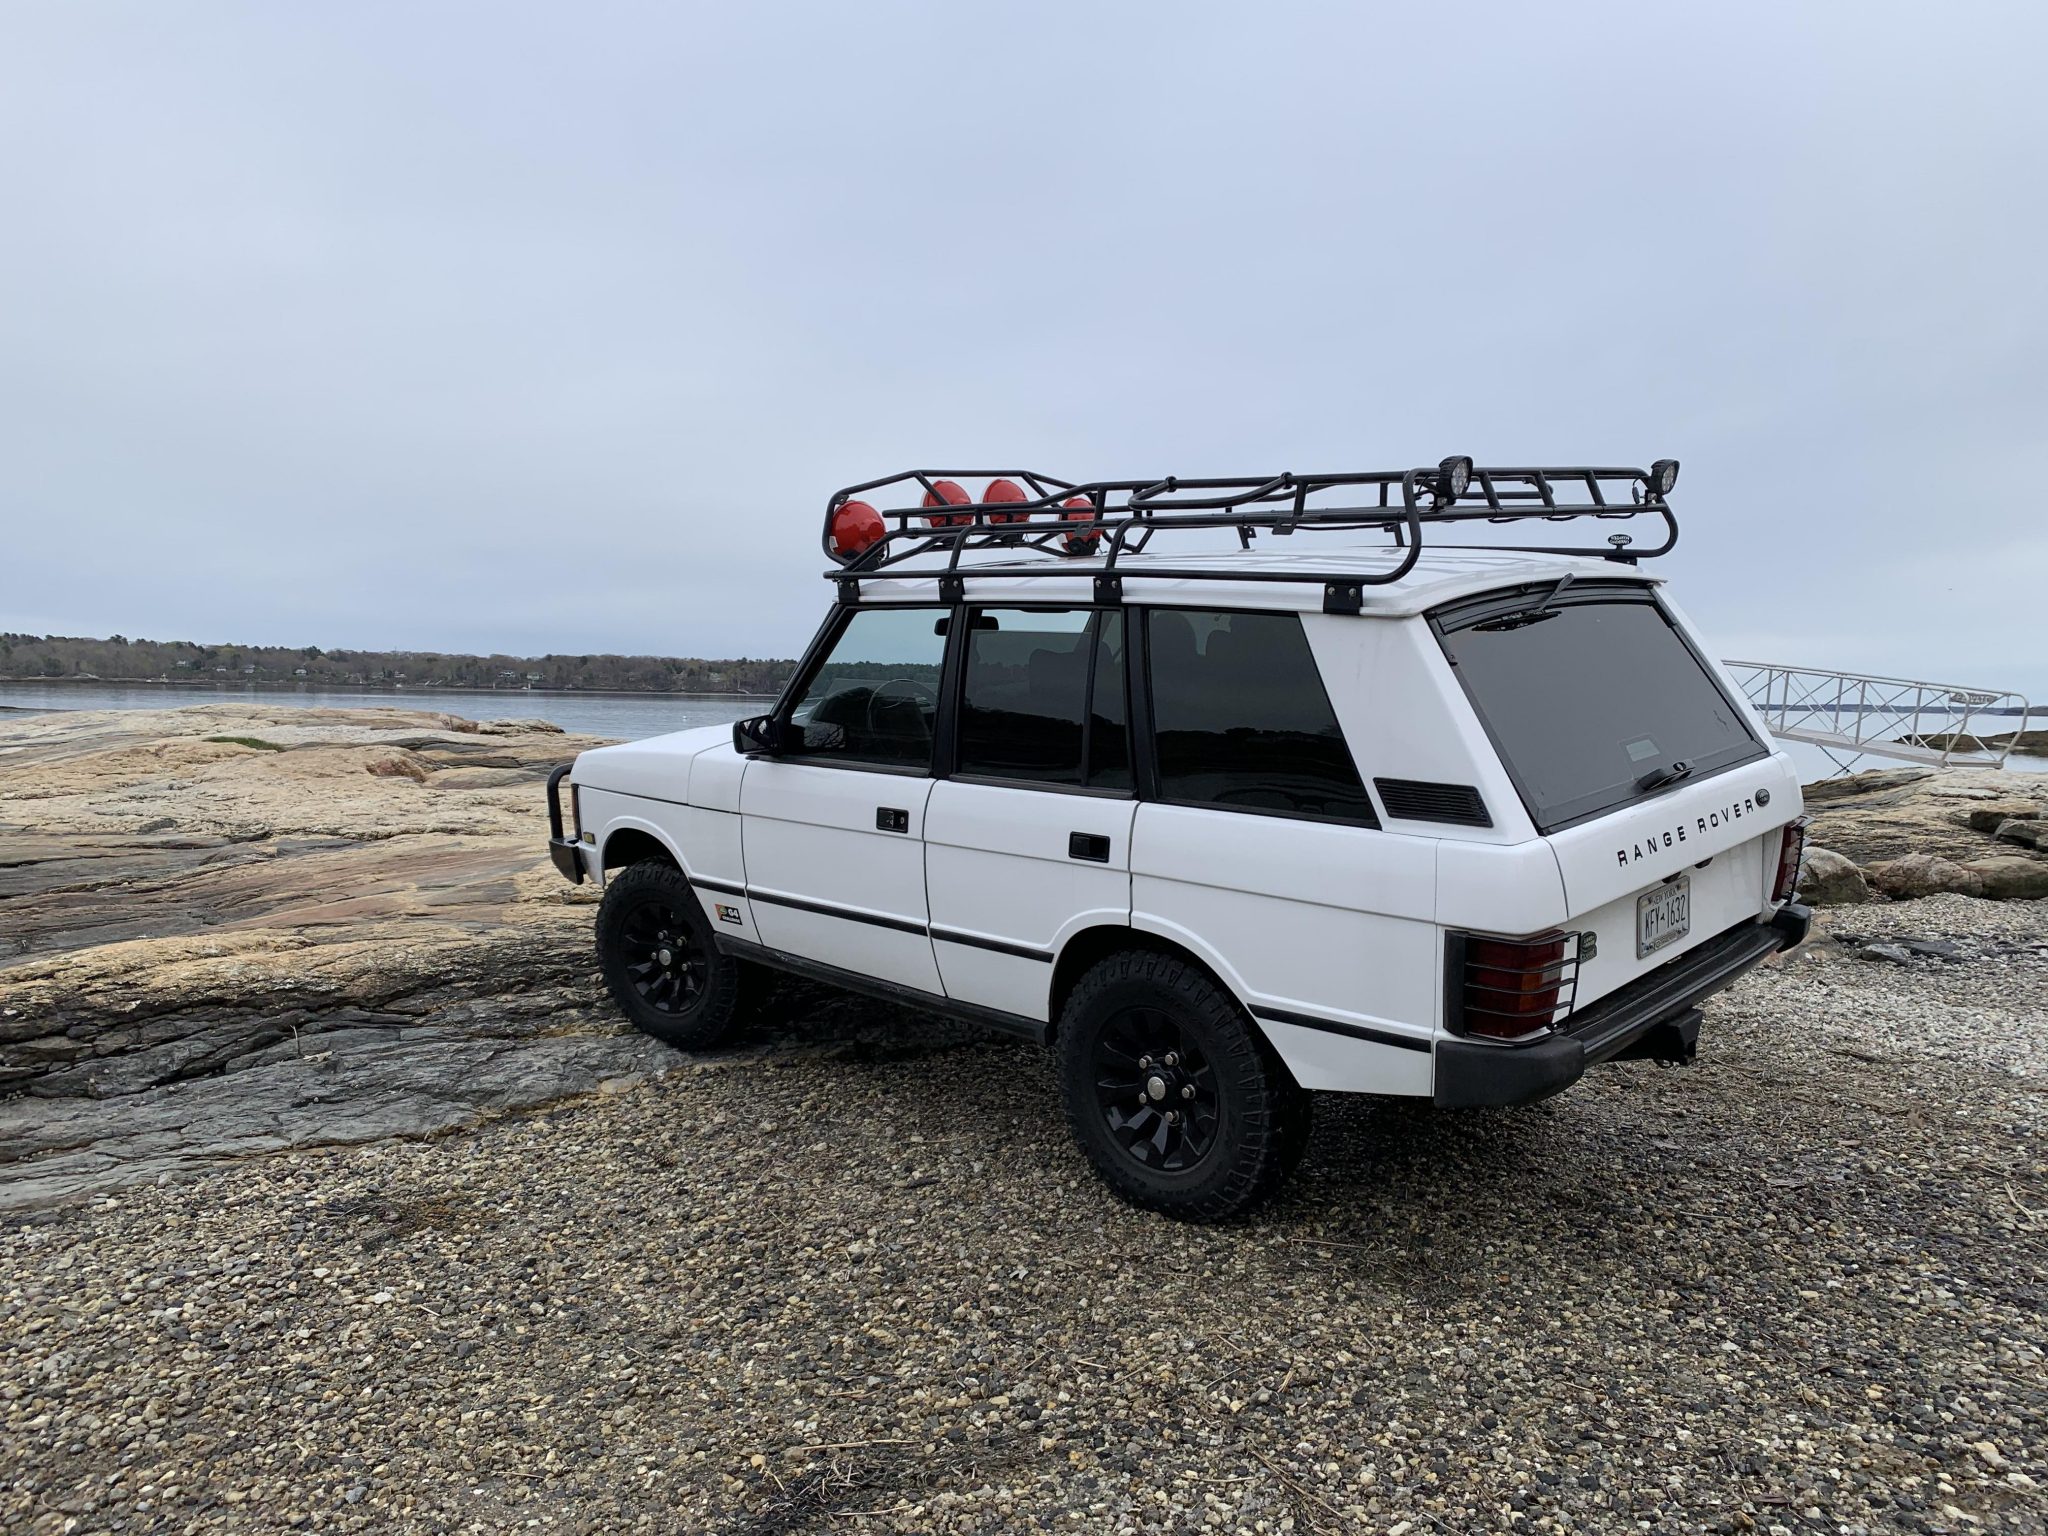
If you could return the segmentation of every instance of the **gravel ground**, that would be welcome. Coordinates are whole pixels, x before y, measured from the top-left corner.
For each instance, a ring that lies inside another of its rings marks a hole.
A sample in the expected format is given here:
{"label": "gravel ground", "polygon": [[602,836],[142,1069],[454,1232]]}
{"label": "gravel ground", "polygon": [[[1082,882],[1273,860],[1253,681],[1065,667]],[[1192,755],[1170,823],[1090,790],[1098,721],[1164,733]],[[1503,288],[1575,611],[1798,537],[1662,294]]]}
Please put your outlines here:
{"label": "gravel ground", "polygon": [[2048,906],[1944,899],[1835,913],[1837,931],[1950,941],[1956,955],[1894,964],[1826,936],[1717,1001],[1694,1069],[1614,1066],[1537,1109],[1460,1114],[1324,1097],[1308,1162],[1277,1204],[1237,1227],[1197,1230],[1126,1209],[1100,1188],[1062,1136],[1050,1073],[1035,1051],[936,1026],[878,1041],[874,1009],[793,993],[797,1026],[768,1025],[750,1048],[632,1089],[430,1140],[251,1159],[181,1182],[49,1211],[0,1231],[0,1530],[13,1531],[1034,1531],[2033,1531],[2048,1529],[2048,1173],[2042,1145]]}

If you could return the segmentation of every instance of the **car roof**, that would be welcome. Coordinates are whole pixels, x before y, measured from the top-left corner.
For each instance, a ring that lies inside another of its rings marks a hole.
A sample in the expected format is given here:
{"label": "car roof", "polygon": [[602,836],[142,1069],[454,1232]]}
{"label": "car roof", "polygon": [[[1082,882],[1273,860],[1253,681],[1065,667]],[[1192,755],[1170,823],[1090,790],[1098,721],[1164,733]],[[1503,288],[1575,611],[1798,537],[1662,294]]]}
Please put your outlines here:
{"label": "car roof", "polygon": [[[1360,612],[1368,616],[1397,617],[1418,614],[1446,602],[1492,590],[1565,576],[1655,584],[1661,579],[1623,562],[1491,549],[1429,548],[1396,580],[1374,584],[1369,579],[1398,567],[1406,552],[1394,547],[1332,547],[1318,538],[1300,553],[1265,549],[1120,555],[1116,562],[1126,603],[1322,611],[1324,585],[1333,578],[1355,576],[1361,581]],[[1093,578],[1105,569],[1103,558],[1052,558],[961,563],[967,601],[978,603],[1079,604],[1093,601]],[[860,579],[862,604],[931,603],[939,600],[937,577],[904,575]],[[1148,570],[1201,571],[1201,575],[1148,576]],[[1021,570],[1041,571],[1050,566],[1059,574],[1010,575]]]}

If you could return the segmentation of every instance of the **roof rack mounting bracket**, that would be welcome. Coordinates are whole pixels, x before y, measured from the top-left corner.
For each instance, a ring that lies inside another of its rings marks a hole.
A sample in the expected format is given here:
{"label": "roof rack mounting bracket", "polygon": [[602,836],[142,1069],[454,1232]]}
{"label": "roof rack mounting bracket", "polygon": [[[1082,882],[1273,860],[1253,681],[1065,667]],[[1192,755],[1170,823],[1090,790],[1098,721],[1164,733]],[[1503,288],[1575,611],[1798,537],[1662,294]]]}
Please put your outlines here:
{"label": "roof rack mounting bracket", "polygon": [[1099,572],[1094,575],[1093,584],[1094,600],[1101,604],[1121,604],[1123,598],[1122,575],[1112,572]]}
{"label": "roof rack mounting bracket", "polygon": [[1363,586],[1356,582],[1332,581],[1324,585],[1323,613],[1335,615],[1359,615],[1363,610]]}
{"label": "roof rack mounting bracket", "polygon": [[837,580],[837,600],[839,605],[849,607],[859,606],[860,598],[859,581],[850,578],[842,577]]}

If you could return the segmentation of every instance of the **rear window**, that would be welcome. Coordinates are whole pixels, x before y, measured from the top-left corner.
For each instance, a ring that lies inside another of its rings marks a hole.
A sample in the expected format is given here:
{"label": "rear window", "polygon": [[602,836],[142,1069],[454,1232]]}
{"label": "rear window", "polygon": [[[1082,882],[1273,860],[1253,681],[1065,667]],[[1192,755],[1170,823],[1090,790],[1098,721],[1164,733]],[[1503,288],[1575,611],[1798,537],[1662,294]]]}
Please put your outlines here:
{"label": "rear window", "polygon": [[1574,582],[1554,594],[1548,582],[1463,603],[1432,616],[1445,651],[1539,829],[1546,832],[1643,798],[1680,776],[1695,778],[1764,754],[1764,748],[1702,660],[1647,589],[1631,584]]}

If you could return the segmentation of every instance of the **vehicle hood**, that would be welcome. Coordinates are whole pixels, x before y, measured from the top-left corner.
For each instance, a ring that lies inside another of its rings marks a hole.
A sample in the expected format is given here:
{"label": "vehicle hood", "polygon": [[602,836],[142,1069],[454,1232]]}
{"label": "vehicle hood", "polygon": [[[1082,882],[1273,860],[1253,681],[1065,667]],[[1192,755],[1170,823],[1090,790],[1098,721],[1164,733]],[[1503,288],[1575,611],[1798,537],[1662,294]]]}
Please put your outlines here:
{"label": "vehicle hood", "polygon": [[731,726],[706,726],[582,752],[577,758],[570,779],[578,786],[682,803],[688,802],[690,767],[696,757],[707,750],[732,744]]}

